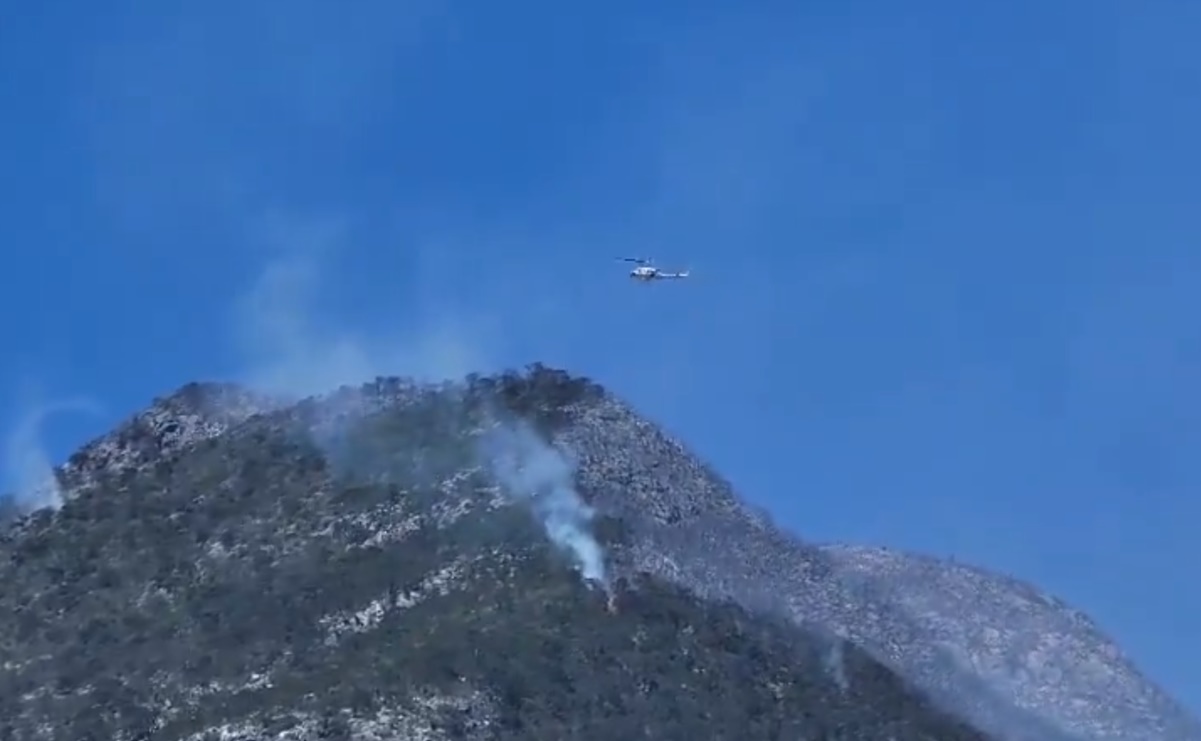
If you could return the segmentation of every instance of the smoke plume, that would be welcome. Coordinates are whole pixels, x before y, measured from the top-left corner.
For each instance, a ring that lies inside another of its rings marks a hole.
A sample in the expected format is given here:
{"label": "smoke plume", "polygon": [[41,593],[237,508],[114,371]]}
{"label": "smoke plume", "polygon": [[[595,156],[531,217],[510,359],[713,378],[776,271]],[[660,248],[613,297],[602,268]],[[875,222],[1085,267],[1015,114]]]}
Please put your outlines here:
{"label": "smoke plume", "polygon": [[274,394],[296,397],[325,393],[344,385],[357,385],[378,376],[399,375],[432,382],[460,378],[485,366],[486,342],[449,300],[421,307],[423,317],[436,317],[431,321],[393,323],[385,334],[360,330],[322,303],[327,289],[337,286],[335,275],[341,258],[353,247],[352,231],[344,220],[316,220],[290,215],[275,217],[261,238],[275,254],[266,261],[252,286],[234,305],[235,344],[246,364],[241,379],[256,388]]}
{"label": "smoke plume", "polygon": [[592,533],[590,525],[595,511],[586,504],[575,488],[574,481],[575,464],[565,452],[545,442],[526,424],[518,422],[499,425],[484,438],[482,451],[494,474],[510,496],[527,502],[552,542],[570,554],[584,579],[609,589],[603,549]]}
{"label": "smoke plume", "polygon": [[4,487],[11,491],[18,508],[24,511],[32,511],[49,507],[57,509],[63,505],[63,492],[55,474],[53,462],[41,439],[43,425],[48,417],[59,412],[81,412],[98,415],[100,409],[94,402],[80,398],[71,398],[32,406],[21,417],[4,442]]}
{"label": "smoke plume", "polygon": [[[499,339],[495,332],[482,332],[480,324],[461,322],[452,300],[435,290],[424,294],[409,331],[383,336],[352,331],[331,312],[321,311],[321,284],[338,262],[328,258],[347,248],[348,232],[332,224],[306,224],[301,218],[277,221],[271,235],[272,247],[283,253],[267,263],[257,282],[238,304],[235,317],[244,357],[251,362],[243,375],[251,385],[270,393],[296,397],[329,392],[343,385],[356,386],[376,376],[404,376],[427,382],[463,379],[470,372],[487,370]],[[525,423],[505,422],[485,436],[481,451],[508,495],[527,503],[551,542],[569,553],[585,580],[608,587],[603,550],[590,531],[593,512],[574,489],[574,464],[567,454],[544,441]],[[314,442],[329,454],[338,455],[338,429],[329,429],[314,437]],[[353,392],[339,403],[356,404]]]}

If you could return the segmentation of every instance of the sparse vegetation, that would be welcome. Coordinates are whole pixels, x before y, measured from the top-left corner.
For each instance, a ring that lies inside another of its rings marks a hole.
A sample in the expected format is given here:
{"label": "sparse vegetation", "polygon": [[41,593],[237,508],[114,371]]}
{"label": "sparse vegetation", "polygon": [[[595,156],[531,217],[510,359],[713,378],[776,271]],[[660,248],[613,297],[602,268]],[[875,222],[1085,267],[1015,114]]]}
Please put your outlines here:
{"label": "sparse vegetation", "polygon": [[[0,622],[0,739],[92,740],[315,739],[394,738],[612,741],[616,739],[809,739],[984,740],[986,736],[938,710],[890,670],[851,645],[838,647],[789,623],[695,594],[646,574],[619,581],[613,612],[604,593],[583,583],[519,504],[497,504],[492,480],[472,466],[471,427],[490,404],[548,431],[564,424],[567,406],[597,398],[597,386],[548,369],[537,368],[434,394],[381,379],[372,394],[409,394],[404,402],[351,414],[331,457],[295,429],[296,421],[323,414],[320,405],[265,413],[235,425],[214,439],[143,458],[140,468],[94,472],[98,484],[78,493],[57,514],[39,513],[10,528],[0,543],[0,613],[11,617]],[[636,537],[620,515],[598,522],[598,536],[613,545]],[[143,451],[158,446],[149,438],[136,444]]]}

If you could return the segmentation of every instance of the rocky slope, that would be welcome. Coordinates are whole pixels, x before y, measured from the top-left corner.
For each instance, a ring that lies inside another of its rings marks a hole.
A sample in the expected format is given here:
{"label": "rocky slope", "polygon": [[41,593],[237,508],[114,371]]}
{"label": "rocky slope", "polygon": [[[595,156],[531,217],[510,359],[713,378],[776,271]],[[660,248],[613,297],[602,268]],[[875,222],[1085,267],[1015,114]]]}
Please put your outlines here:
{"label": "rocky slope", "polygon": [[[209,394],[194,386],[164,401],[74,458],[65,474],[71,497],[59,512],[42,511],[11,526],[0,543],[4,620],[0,627],[0,738],[87,740],[412,739],[808,739],[873,738],[989,741],[985,735],[938,709],[894,672],[852,645],[807,633],[788,622],[696,596],[660,578],[635,574],[589,586],[547,537],[571,527],[568,472],[530,429],[498,422],[511,406],[544,430],[560,421],[553,403],[535,410],[509,386],[479,383],[470,399],[458,389],[433,394],[390,382],[279,410],[248,416],[247,397]],[[617,543],[631,536],[620,518],[597,524]],[[513,472],[491,467],[492,455],[521,457]],[[514,472],[539,491],[533,500],[515,486]],[[233,397],[242,411],[213,411]]]}
{"label": "rocky slope", "polygon": [[[121,717],[78,722],[164,724],[153,738],[185,738],[209,722],[338,727],[388,715],[396,723],[467,723],[464,707],[484,719],[528,717],[497,698],[509,681],[478,656],[457,674],[458,685],[425,681],[370,661],[360,673],[348,657],[395,650],[396,628],[419,632],[446,621],[452,592],[509,627],[499,646],[519,641],[511,614],[532,611],[545,619],[536,630],[555,631],[549,616],[559,609],[572,626],[600,619],[594,595],[548,565],[544,538],[512,539],[521,529],[481,465],[477,442],[498,419],[522,418],[576,458],[575,488],[601,515],[595,526],[606,547],[608,578],[629,578],[642,587],[620,590],[617,615],[603,614],[627,636],[666,619],[690,637],[715,621],[756,626],[754,656],[773,640],[793,643],[795,702],[785,713],[775,678],[739,711],[724,708],[723,723],[749,723],[745,708],[770,705],[760,738],[804,711],[812,722],[859,728],[874,738],[968,738],[972,732],[939,715],[890,673],[854,649],[849,687],[873,687],[855,700],[834,701],[828,674],[812,674],[813,658],[845,637],[895,669],[939,702],[1002,737],[1040,741],[1074,738],[1192,741],[1201,737],[1192,720],[1126,662],[1107,639],[1069,609],[1016,582],[946,564],[869,550],[811,546],[779,531],[741,503],[726,482],[673,440],[593,383],[538,366],[529,372],[430,389],[391,378],[290,407],[231,387],[189,385],[75,455],[60,475],[71,502],[55,516],[40,514],[15,526],[5,540],[5,602],[21,616],[5,634],[0,653],[27,702],[5,687],[3,715],[31,723],[83,712],[102,672],[88,648],[120,646],[124,656],[143,656],[126,644],[131,635],[155,659],[133,684],[106,683],[130,708]],[[698,701],[732,691],[713,674],[720,662],[688,676],[709,677],[703,690],[687,683],[655,701],[675,714],[658,738]],[[339,671],[370,675],[372,703],[345,705]],[[561,696],[562,681],[539,696],[596,725],[606,714]],[[589,660],[573,664],[593,682],[618,681]],[[565,537],[563,513],[540,511],[552,534]],[[479,573],[527,587],[482,590]],[[392,681],[412,690],[402,702],[378,688]],[[480,738],[539,738],[497,735],[498,725],[476,726]],[[431,663],[466,662],[444,646]],[[806,631],[793,634],[763,615],[776,615]],[[468,620],[459,636],[475,636],[487,627]],[[669,617],[656,607],[662,599],[684,611]],[[564,600],[536,598],[541,583]],[[630,658],[626,680],[647,669]],[[206,656],[226,667],[194,668]],[[587,738],[552,725],[559,738]],[[772,676],[765,664],[745,676]],[[877,697],[876,678],[893,688]],[[414,602],[432,612],[397,609]],[[65,675],[69,687],[49,691]]]}
{"label": "rocky slope", "polygon": [[847,583],[867,584],[878,601],[916,624],[927,643],[937,647],[951,659],[957,674],[975,676],[991,691],[1035,717],[1054,707],[1053,717],[1064,727],[1076,730],[1081,738],[1201,739],[1201,729],[1166,693],[1143,677],[1129,659],[1083,613],[1029,584],[964,564],[880,548],[840,545],[822,547],[836,562]]}

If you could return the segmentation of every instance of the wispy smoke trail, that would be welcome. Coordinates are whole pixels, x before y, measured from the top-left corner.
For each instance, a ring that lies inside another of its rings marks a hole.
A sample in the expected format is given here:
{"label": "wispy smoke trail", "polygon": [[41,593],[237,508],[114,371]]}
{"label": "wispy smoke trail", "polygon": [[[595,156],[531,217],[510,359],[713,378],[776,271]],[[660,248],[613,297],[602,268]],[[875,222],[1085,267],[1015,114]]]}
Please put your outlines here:
{"label": "wispy smoke trail", "polygon": [[[369,403],[359,386],[379,376],[400,376],[423,382],[458,380],[489,365],[485,358],[489,344],[472,321],[464,321],[453,302],[434,292],[420,304],[417,318],[400,310],[381,332],[364,331],[324,302],[326,291],[337,290],[338,268],[354,250],[359,235],[352,217],[316,218],[276,210],[248,229],[254,241],[269,252],[255,280],[231,307],[234,346],[243,363],[237,379],[254,389],[285,401],[316,395],[326,395],[322,420],[307,432],[310,442],[338,464],[365,465],[361,455],[348,456],[342,438]],[[386,290],[395,292],[395,286],[388,284]]]}
{"label": "wispy smoke trail", "polygon": [[251,362],[250,381],[255,386],[271,392],[294,396],[304,396],[329,391],[345,383],[359,383],[369,379],[376,372],[375,364],[359,339],[351,335],[333,332],[317,324],[314,304],[317,294],[319,270],[315,259],[302,255],[274,261],[267,265],[255,286],[241,301],[237,326],[243,345]]}
{"label": "wispy smoke trail", "polygon": [[54,472],[53,463],[41,440],[42,425],[50,415],[62,412],[78,411],[96,415],[101,411],[96,404],[86,399],[65,399],[36,406],[24,414],[5,441],[4,452],[5,487],[12,490],[17,506],[26,512],[49,507],[57,509],[63,505],[63,493]]}
{"label": "wispy smoke trail", "polygon": [[544,441],[524,423],[501,425],[490,432],[483,441],[483,452],[494,474],[511,496],[525,500],[541,523],[551,541],[571,554],[584,579],[609,588],[603,549],[590,530],[594,510],[583,501],[574,486],[574,464],[565,453]]}
{"label": "wispy smoke trail", "polygon": [[378,375],[402,375],[425,381],[440,381],[462,377],[487,365],[484,360],[486,341],[474,328],[459,320],[451,304],[422,307],[438,320],[413,326],[381,336],[352,330],[321,305],[322,292],[337,266],[337,258],[350,242],[349,230],[340,224],[277,215],[265,240],[278,254],[266,263],[256,282],[234,307],[235,340],[248,365],[243,379],[252,386],[271,393],[300,397],[329,392],[342,385],[358,385]]}

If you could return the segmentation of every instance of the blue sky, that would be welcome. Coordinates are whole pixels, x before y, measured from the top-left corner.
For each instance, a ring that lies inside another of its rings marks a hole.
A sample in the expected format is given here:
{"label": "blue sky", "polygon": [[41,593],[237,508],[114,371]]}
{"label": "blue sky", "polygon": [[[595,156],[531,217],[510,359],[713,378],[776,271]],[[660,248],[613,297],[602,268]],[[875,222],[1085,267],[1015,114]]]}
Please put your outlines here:
{"label": "blue sky", "polygon": [[[242,379],[302,392],[379,373],[445,375],[541,360],[599,379],[679,435],[781,522],[811,540],[868,542],[952,556],[1030,579],[1092,614],[1152,677],[1201,712],[1201,540],[1201,216],[1201,96],[1200,5],[1180,2],[980,3],[550,3],[360,2],[225,0],[208,3],[27,3],[0,24],[0,203],[3,419],[10,430],[9,484],[40,449],[54,461],[151,399],[193,379]],[[629,253],[692,269],[693,281],[647,287],[629,284],[614,257]],[[66,402],[33,436],[19,434],[41,404]]]}

